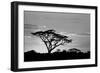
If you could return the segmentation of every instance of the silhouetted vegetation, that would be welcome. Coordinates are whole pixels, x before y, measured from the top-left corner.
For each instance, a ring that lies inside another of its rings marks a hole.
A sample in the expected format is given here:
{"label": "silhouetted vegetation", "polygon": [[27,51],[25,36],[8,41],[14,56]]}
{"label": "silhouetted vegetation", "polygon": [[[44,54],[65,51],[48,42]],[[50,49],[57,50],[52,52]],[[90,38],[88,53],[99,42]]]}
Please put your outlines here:
{"label": "silhouetted vegetation", "polygon": [[68,36],[63,35],[56,33],[55,34],[55,30],[49,30],[45,31],[40,31],[33,33],[31,33],[31,34],[41,38],[42,42],[43,41],[47,48],[48,52],[49,53],[38,53],[33,50],[29,51],[24,53],[24,60],[25,62],[32,61],[41,61],[56,60],[64,60],[79,59],[89,59],[90,57],[90,51],[86,52],[81,52],[81,50],[75,48],[69,49],[67,52],[66,50],[60,51],[60,50],[59,48],[56,52],[52,52],[52,50],[53,50],[57,47],[61,45],[65,45],[63,44],[72,42],[72,39],[69,39]]}
{"label": "silhouetted vegetation", "polygon": [[61,45],[65,45],[63,44],[72,42],[72,39],[68,39],[68,36],[62,35],[55,32],[55,30],[48,30],[44,31],[40,31],[33,33],[31,33],[31,34],[41,38],[42,42],[43,41],[47,48],[48,52],[49,53],[53,52],[51,51],[53,50],[57,47]]}
{"label": "silhouetted vegetation", "polygon": [[35,50],[29,51],[24,53],[24,61],[27,61],[25,62],[30,61],[42,61],[55,60],[65,60],[78,59],[89,59],[90,57],[90,51],[86,52],[82,52],[79,50],[75,48],[71,48],[73,49],[69,49],[68,51],[65,50],[61,51],[57,50],[56,52],[50,53],[38,53],[34,51]]}

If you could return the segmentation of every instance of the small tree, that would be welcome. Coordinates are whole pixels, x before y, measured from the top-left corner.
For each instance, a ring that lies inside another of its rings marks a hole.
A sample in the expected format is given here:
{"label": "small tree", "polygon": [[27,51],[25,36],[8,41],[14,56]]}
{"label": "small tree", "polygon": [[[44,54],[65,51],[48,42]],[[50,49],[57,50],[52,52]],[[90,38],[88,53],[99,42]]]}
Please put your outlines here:
{"label": "small tree", "polygon": [[40,37],[46,46],[48,51],[48,53],[52,53],[50,52],[55,49],[57,47],[61,45],[64,45],[65,43],[69,43],[73,41],[70,39],[68,39],[68,36],[66,36],[59,34],[55,33],[55,30],[48,30],[46,31],[40,31],[33,33],[32,34],[36,36]]}
{"label": "small tree", "polygon": [[72,49],[67,50],[70,52],[73,52],[78,53],[82,51],[76,48],[72,48]]}

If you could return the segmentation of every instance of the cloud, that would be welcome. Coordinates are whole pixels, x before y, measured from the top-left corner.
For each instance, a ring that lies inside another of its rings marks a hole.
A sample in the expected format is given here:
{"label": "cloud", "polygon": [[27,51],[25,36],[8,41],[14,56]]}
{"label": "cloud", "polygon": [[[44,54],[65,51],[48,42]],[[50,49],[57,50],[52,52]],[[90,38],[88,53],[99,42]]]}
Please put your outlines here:
{"label": "cloud", "polygon": [[36,25],[30,24],[24,24],[24,35],[27,36],[31,36],[31,33],[34,32],[36,32],[34,31],[39,29],[40,28]]}
{"label": "cloud", "polygon": [[31,39],[33,37],[29,36],[24,36],[24,38]]}
{"label": "cloud", "polygon": [[90,33],[88,32],[84,32],[86,33],[77,33],[77,35],[84,36],[90,36]]}
{"label": "cloud", "polygon": [[71,33],[67,35],[69,36],[80,37],[90,37],[90,33],[86,33],[88,32],[84,33]]}
{"label": "cloud", "polygon": [[44,25],[40,26],[39,25],[39,29],[41,29],[48,28]]}
{"label": "cloud", "polygon": [[36,25],[30,24],[24,24],[24,29],[38,29],[40,28]]}
{"label": "cloud", "polygon": [[72,39],[72,43],[70,43],[64,46],[66,47],[63,48],[67,49],[65,48],[69,49],[67,48],[71,49],[69,48],[75,48],[80,49],[80,50],[85,52],[86,51],[90,50],[90,33],[86,32],[82,33],[71,33],[63,32],[58,33],[64,35],[71,37],[70,38]]}
{"label": "cloud", "polygon": [[47,27],[44,25],[43,26],[41,25],[37,26],[39,25],[28,24],[24,24],[24,35],[27,36],[31,36],[32,31],[34,34],[34,32],[46,30]]}
{"label": "cloud", "polygon": [[90,35],[90,33],[89,32],[79,33],[71,33],[63,32],[58,33],[60,34],[72,37],[74,36],[75,37],[89,37]]}

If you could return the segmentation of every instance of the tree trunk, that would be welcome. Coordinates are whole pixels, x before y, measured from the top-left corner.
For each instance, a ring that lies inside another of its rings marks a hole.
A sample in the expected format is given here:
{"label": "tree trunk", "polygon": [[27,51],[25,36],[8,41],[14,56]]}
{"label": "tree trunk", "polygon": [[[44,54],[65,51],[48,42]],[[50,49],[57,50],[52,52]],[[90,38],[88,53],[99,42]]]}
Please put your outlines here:
{"label": "tree trunk", "polygon": [[48,51],[49,55],[51,52],[52,51]]}
{"label": "tree trunk", "polygon": [[48,49],[48,53],[51,53],[53,49],[50,49],[49,51]]}
{"label": "tree trunk", "polygon": [[48,50],[49,55],[52,51],[51,49],[48,49]]}
{"label": "tree trunk", "polygon": [[48,49],[48,53],[50,54],[52,50],[50,49]]}

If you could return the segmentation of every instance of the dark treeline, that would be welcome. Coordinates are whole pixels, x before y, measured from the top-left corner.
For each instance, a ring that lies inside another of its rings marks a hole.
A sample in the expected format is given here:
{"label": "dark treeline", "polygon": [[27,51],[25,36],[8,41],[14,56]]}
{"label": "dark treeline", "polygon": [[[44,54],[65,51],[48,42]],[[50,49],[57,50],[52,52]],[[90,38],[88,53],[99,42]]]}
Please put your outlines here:
{"label": "dark treeline", "polygon": [[55,60],[65,60],[78,59],[89,59],[90,57],[90,51],[85,52],[81,52],[80,50],[75,49],[71,49],[67,51],[64,50],[60,52],[59,50],[55,52],[51,53],[38,53],[33,50],[29,51],[24,53],[24,60],[25,62],[32,61],[42,61]]}

